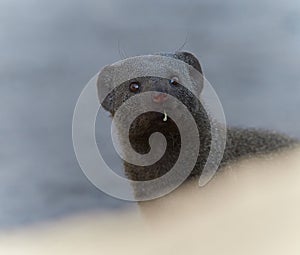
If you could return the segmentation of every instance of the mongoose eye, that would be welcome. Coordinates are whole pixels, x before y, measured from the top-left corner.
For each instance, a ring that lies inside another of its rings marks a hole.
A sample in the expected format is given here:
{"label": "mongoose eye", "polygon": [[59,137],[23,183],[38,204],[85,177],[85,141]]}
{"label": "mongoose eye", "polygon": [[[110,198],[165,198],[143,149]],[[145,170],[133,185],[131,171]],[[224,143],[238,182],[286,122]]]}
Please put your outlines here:
{"label": "mongoose eye", "polygon": [[135,93],[139,91],[140,85],[138,82],[134,82],[130,83],[129,87],[130,91]]}
{"label": "mongoose eye", "polygon": [[175,76],[173,77],[171,77],[173,78],[169,80],[170,85],[176,86],[179,85],[179,78]]}

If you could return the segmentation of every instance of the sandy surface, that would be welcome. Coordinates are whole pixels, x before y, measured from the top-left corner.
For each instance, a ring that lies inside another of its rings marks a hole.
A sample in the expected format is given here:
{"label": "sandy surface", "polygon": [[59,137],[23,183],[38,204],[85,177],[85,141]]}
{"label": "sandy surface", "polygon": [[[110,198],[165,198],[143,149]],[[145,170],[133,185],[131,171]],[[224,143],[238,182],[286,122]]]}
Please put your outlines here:
{"label": "sandy surface", "polygon": [[142,209],[142,213],[135,211],[123,211],[117,214],[102,214],[96,212],[19,230],[0,233],[0,254],[16,254],[111,254],[241,254],[287,254],[300,254],[300,149],[269,160],[252,160],[244,161],[227,169],[206,186],[200,190],[195,183],[185,186],[162,199],[147,203]]}

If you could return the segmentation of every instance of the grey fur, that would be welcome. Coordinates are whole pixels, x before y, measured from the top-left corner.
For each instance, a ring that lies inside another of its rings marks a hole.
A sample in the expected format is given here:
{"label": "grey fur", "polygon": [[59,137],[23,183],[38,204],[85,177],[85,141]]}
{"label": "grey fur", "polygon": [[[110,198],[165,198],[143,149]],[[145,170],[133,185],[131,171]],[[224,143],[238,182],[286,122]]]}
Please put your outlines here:
{"label": "grey fur", "polygon": [[[177,158],[180,148],[180,135],[174,123],[170,120],[166,123],[158,121],[162,117],[160,113],[153,112],[140,116],[132,125],[130,131],[130,140],[133,148],[140,153],[145,153],[149,150],[148,139],[152,133],[158,131],[164,134],[168,143],[167,149],[164,155],[158,162],[153,165],[145,167],[133,165],[124,162],[125,170],[128,177],[133,180],[148,180],[156,178],[162,175],[171,169]],[[227,136],[226,147],[220,167],[238,159],[264,155],[269,155],[290,148],[298,144],[298,141],[287,136],[270,131],[251,129],[231,128],[227,127]],[[150,77],[137,77],[135,80],[143,84],[143,91],[156,90],[168,93],[175,96],[186,105],[196,121],[199,130],[201,147],[199,153],[197,162],[190,176],[191,177],[200,175],[206,161],[210,148],[211,137],[208,117],[202,105],[194,98],[190,92],[182,87],[166,90],[168,81],[162,78]],[[127,89],[131,81],[127,81],[109,94],[102,103],[103,107],[113,115],[122,103],[134,94]],[[186,52],[177,52],[175,53],[163,53],[157,54],[164,56],[181,60],[190,65],[203,74],[202,68],[198,60],[193,54]],[[101,90],[105,89],[103,81],[108,79],[107,73],[102,71],[99,76],[98,85],[99,96],[101,100]],[[199,94],[201,91],[201,87],[202,81],[199,80]],[[136,107],[142,107],[142,102],[137,102]],[[104,70],[110,69],[107,66]]]}

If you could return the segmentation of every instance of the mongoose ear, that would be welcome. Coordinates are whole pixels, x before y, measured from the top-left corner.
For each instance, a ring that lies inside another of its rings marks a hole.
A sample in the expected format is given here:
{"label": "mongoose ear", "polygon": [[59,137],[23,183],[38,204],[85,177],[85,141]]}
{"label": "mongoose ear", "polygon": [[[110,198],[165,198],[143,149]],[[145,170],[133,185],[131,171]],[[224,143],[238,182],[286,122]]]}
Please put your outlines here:
{"label": "mongoose ear", "polygon": [[203,75],[203,71],[201,65],[199,61],[192,53],[186,52],[176,52],[175,54],[176,58],[183,61],[188,64],[192,66]]}
{"label": "mongoose ear", "polygon": [[97,88],[98,96],[100,103],[104,109],[112,113],[114,101],[113,94],[114,93],[110,93],[112,89],[113,75],[114,68],[110,66],[105,66],[100,72],[98,76],[97,84]]}
{"label": "mongoose ear", "polygon": [[175,55],[176,58],[182,61],[183,61],[193,67],[189,69],[189,75],[192,79],[193,87],[193,91],[197,94],[195,95],[200,95],[203,89],[204,83],[204,76],[203,71],[201,65],[199,61],[192,53],[186,52],[176,52]]}

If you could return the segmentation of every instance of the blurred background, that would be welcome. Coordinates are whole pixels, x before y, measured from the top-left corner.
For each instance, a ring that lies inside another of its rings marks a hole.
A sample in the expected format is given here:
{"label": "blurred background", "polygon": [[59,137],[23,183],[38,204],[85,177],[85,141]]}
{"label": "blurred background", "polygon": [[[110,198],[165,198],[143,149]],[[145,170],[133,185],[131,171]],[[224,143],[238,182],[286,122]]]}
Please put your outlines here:
{"label": "blurred background", "polygon": [[[181,47],[186,40],[184,50],[191,51],[200,58],[206,77],[214,87],[223,105],[228,124],[232,125],[258,127],[274,129],[300,138],[300,119],[298,111],[300,104],[300,2],[296,0],[227,0],[193,0],[189,1],[169,0],[164,1],[116,0],[53,0],[49,1],[27,0],[0,0],[0,190],[0,228],[4,229],[22,226],[96,209],[108,211],[135,205],[108,196],[95,188],[86,178],[78,165],[73,151],[71,133],[72,116],[76,101],[86,83],[104,66],[120,59],[120,50],[128,56],[158,52],[171,52]],[[98,127],[99,140],[106,140],[109,124]]]}

